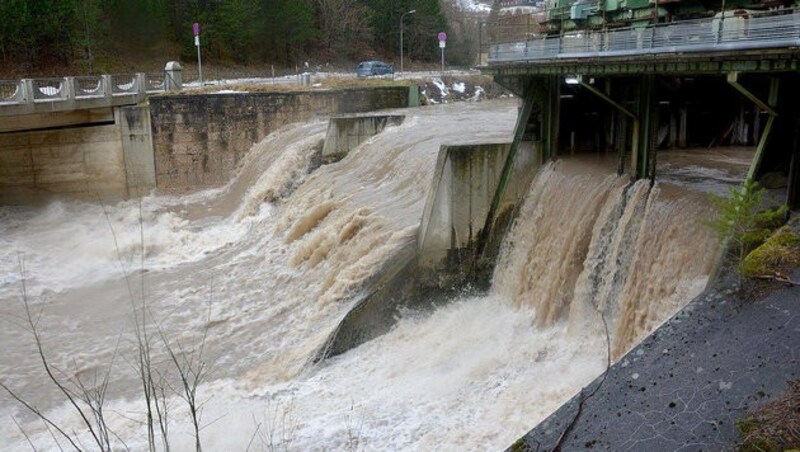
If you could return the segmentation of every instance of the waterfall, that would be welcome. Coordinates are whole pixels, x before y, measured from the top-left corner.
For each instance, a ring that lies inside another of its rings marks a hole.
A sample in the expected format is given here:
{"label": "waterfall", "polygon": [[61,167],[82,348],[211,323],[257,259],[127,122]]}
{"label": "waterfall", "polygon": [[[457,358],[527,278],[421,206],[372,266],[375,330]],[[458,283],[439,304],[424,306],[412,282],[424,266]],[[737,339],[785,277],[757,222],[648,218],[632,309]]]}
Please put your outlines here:
{"label": "waterfall", "polygon": [[627,176],[617,176],[609,165],[585,158],[562,160],[546,165],[536,177],[501,251],[494,277],[494,290],[507,298],[518,308],[530,308],[536,327],[549,327],[563,321],[573,329],[595,324],[598,318],[604,319],[610,330],[613,357],[619,357],[683,305],[704,290],[715,260],[718,241],[701,223],[708,206],[703,195],[671,184],[651,184],[646,179],[631,183]]}

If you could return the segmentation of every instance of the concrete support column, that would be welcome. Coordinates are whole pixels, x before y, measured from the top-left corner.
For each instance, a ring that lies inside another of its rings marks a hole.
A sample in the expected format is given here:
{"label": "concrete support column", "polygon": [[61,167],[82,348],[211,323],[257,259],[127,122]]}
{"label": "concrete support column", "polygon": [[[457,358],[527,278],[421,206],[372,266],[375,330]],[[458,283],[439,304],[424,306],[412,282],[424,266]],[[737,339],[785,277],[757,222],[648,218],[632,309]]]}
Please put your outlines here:
{"label": "concrete support column", "polygon": [[26,103],[32,104],[34,101],[34,94],[33,79],[24,79],[20,82],[22,83],[23,98]]}
{"label": "concrete support column", "polygon": [[146,74],[141,72],[135,74],[135,94],[137,98],[136,101],[138,103],[142,101],[146,98]]}
{"label": "concrete support column", "polygon": [[683,148],[687,148],[687,139],[688,117],[688,108],[684,106],[681,106],[679,113],[678,143],[678,147]]}
{"label": "concrete support column", "polygon": [[113,96],[113,83],[111,75],[102,75],[103,90],[104,96],[110,102]]}
{"label": "concrete support column", "polygon": [[65,77],[62,89],[63,90],[62,95],[65,103],[66,101],[67,108],[76,108],[75,103],[75,98],[76,94],[75,87],[75,81],[74,77]]}
{"label": "concrete support column", "polygon": [[63,94],[63,98],[69,100],[75,100],[75,90],[74,77],[64,77]]}
{"label": "concrete support column", "polygon": [[543,84],[545,88],[543,115],[543,144],[542,157],[543,163],[556,157],[558,153],[560,128],[560,83],[561,81],[559,76],[547,76]]}
{"label": "concrete support column", "polygon": [[632,177],[637,179],[649,177],[654,177],[654,156],[657,138],[657,102],[655,90],[655,77],[651,75],[645,75],[641,77],[638,88],[636,102],[637,108],[637,120],[634,120],[633,133],[633,146],[630,171]]}
{"label": "concrete support column", "polygon": [[678,119],[678,115],[673,107],[671,105],[670,112],[669,137],[669,148],[674,149],[676,148],[678,139],[678,125],[679,121]]}

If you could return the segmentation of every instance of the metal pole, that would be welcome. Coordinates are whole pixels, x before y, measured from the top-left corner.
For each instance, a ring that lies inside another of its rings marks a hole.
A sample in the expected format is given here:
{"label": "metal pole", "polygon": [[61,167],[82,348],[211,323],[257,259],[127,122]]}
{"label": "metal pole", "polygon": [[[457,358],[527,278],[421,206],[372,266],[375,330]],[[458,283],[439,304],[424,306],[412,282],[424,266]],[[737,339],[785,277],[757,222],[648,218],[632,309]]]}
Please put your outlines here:
{"label": "metal pole", "polygon": [[411,10],[401,14],[400,22],[400,73],[403,74],[404,72],[404,17],[408,14],[412,14],[416,13],[416,10]]}
{"label": "metal pole", "polygon": [[443,75],[445,71],[445,55],[444,57],[445,49],[443,48],[441,48],[441,59],[442,71]]}
{"label": "metal pole", "polygon": [[403,59],[404,52],[403,45],[404,30],[403,23],[403,16],[401,16],[400,27],[400,70],[401,76],[404,72]]}
{"label": "metal pole", "polygon": [[479,24],[478,49],[478,66],[482,66],[483,65],[482,54],[482,31],[484,22],[480,20]]}
{"label": "metal pole", "polygon": [[197,46],[198,64],[199,78],[201,88],[203,85],[202,67],[200,43],[199,38],[199,37],[198,35],[197,40]]}

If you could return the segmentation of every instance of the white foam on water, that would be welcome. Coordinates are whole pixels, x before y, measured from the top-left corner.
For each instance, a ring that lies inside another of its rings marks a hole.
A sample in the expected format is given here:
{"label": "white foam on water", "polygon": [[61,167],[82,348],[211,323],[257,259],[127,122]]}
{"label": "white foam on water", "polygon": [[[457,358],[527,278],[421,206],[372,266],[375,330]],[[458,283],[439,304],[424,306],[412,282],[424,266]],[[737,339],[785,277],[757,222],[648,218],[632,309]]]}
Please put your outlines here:
{"label": "white foam on water", "polygon": [[[517,103],[493,101],[407,110],[408,120],[363,143],[341,161],[307,173],[325,128],[322,123],[291,126],[261,142],[243,161],[238,177],[223,187],[184,197],[151,197],[144,200],[143,218],[149,251],[143,272],[132,273],[133,286],[143,285],[150,318],[162,328],[170,343],[192,352],[207,332],[204,355],[213,370],[198,392],[204,403],[202,439],[206,450],[330,450],[361,448],[369,450],[486,450],[506,447],[604,370],[608,346],[618,355],[703,288],[710,259],[696,259],[688,266],[687,254],[713,243],[696,222],[703,201],[679,187],[630,184],[597,166],[566,162],[545,167],[535,180],[499,258],[492,291],[485,296],[461,298],[430,313],[405,313],[389,333],[323,363],[309,362],[384,265],[413,244],[441,144],[493,142],[511,138]],[[103,371],[115,354],[119,356],[108,406],[110,426],[135,450],[146,448],[136,376],[129,364],[135,351],[130,322],[130,296],[113,267],[117,265],[101,207],[82,203],[57,203],[40,210],[0,210],[3,245],[24,251],[29,275],[43,289],[33,300],[50,360],[69,375],[92,375]],[[70,431],[81,431],[79,419],[43,379],[28,333],[5,321],[0,329],[0,343],[12,344],[0,358],[0,375]],[[138,202],[107,207],[126,265],[136,269],[139,225]],[[173,396],[172,449],[193,450],[194,442],[180,400]],[[5,320],[21,318],[12,276],[0,288],[0,313]],[[29,447],[12,423],[0,423],[0,450],[23,450]],[[22,417],[24,427],[39,449],[55,448],[42,423]],[[0,394],[0,417],[25,411]],[[611,344],[606,343],[600,313],[612,320]],[[1,265],[12,270],[17,254],[5,251]],[[154,362],[169,363],[161,345],[154,348]]]}
{"label": "white foam on water", "polygon": [[[216,364],[213,379],[233,379],[245,390],[292,383],[308,369],[308,363],[371,280],[399,250],[412,246],[441,143],[508,139],[517,105],[505,102],[414,110],[402,126],[392,127],[358,147],[338,163],[323,166],[310,175],[306,171],[326,129],[323,122],[291,126],[261,142],[243,160],[239,175],[226,186],[187,196],[152,196],[142,200],[146,249],[145,272],[139,271],[138,203],[124,203],[107,207],[129,273],[132,291],[121,278],[112,239],[98,240],[108,229],[102,207],[71,201],[28,212],[9,212],[2,225],[16,236],[3,236],[12,246],[25,251],[29,283],[42,289],[30,301],[36,310],[44,307],[40,321],[46,348],[55,366],[83,376],[101,371],[115,353],[130,357],[134,350],[131,329],[131,300],[141,303],[140,286],[144,287],[148,314],[168,333],[170,340],[187,346],[197,342],[208,328],[207,355]],[[10,322],[0,329],[0,342],[17,344],[0,358],[0,372],[8,383],[25,392],[44,408],[58,408],[60,399],[42,377],[36,355],[30,353],[30,335]],[[116,373],[110,399],[137,400],[136,375],[125,366]],[[0,293],[0,310],[5,318],[21,319],[17,287],[3,287]],[[91,230],[72,243],[59,243],[60,238]],[[8,398],[0,397],[1,410],[17,410]],[[154,350],[155,360],[165,360],[164,350]],[[7,253],[7,266],[13,268],[13,253]],[[464,138],[464,126],[473,132]],[[77,268],[61,268],[77,262]]]}
{"label": "white foam on water", "polygon": [[[368,450],[480,450],[504,448],[600,372],[605,364],[605,344],[596,336],[568,337],[563,326],[539,331],[531,327],[528,317],[499,296],[463,299],[425,316],[404,318],[389,334],[338,357],[286,383],[264,385],[252,391],[235,380],[222,380],[203,386],[200,399],[209,398],[202,418],[210,425],[202,431],[203,446],[210,450],[245,450],[252,439],[255,450],[270,450],[267,429],[274,435],[273,446],[295,450],[348,450],[353,443]],[[113,427],[135,439],[127,445],[136,449],[146,447],[144,430],[129,420],[116,416]],[[194,443],[186,422],[176,422],[172,428],[174,450],[193,450]],[[61,407],[55,415],[66,425],[78,425],[78,420]],[[40,427],[32,430],[38,446],[49,447],[46,432]],[[142,409],[128,402],[114,402],[113,409],[125,413]]]}
{"label": "white foam on water", "polygon": [[[140,269],[141,241],[138,204],[128,202],[103,208],[97,205],[72,202],[54,202],[31,216],[23,223],[7,220],[0,228],[6,251],[0,259],[0,273],[13,276],[0,280],[0,289],[11,290],[10,284],[20,281],[19,256],[23,258],[31,294],[39,294],[45,290],[58,292],[73,287],[93,284],[122,275],[123,270],[129,273]],[[177,213],[160,211],[143,203],[141,221],[143,226],[146,254],[144,267],[149,270],[164,268],[187,262],[200,260],[210,253],[239,240],[249,232],[256,218],[239,221],[214,221],[200,227],[192,224]],[[259,213],[267,218],[272,212],[268,206]]]}

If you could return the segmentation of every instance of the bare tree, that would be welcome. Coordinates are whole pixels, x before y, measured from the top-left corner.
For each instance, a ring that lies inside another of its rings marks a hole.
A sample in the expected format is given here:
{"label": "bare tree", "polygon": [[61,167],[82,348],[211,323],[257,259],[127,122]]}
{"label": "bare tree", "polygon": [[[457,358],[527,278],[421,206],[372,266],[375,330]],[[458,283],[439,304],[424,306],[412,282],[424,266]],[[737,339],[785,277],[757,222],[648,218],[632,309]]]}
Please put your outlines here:
{"label": "bare tree", "polygon": [[[78,416],[98,449],[105,451],[113,450],[112,437],[119,437],[111,431],[106,421],[104,407],[109,381],[117,348],[111,363],[101,379],[95,381],[93,385],[87,386],[76,371],[74,377],[70,377],[60,369],[52,364],[46,354],[39,325],[41,318],[41,311],[34,315],[28,298],[24,257],[20,254],[18,260],[21,277],[21,298],[26,326],[33,338],[37,354],[49,382],[61,393]],[[66,431],[47,416],[44,412],[0,380],[0,387],[4,390],[15,400],[44,422],[49,430],[50,426],[76,450],[81,450],[77,436],[70,435]],[[26,439],[30,440],[20,426]]]}
{"label": "bare tree", "polygon": [[208,331],[206,327],[201,341],[195,349],[186,349],[177,341],[174,346],[159,328],[163,343],[179,377],[179,388],[172,388],[186,403],[194,431],[196,452],[202,451],[202,447],[200,435],[201,426],[200,425],[203,403],[198,400],[197,390],[200,384],[206,379],[209,369],[203,353],[205,347]]}
{"label": "bare tree", "polygon": [[320,41],[323,45],[327,57],[342,60],[352,60],[370,53],[372,30],[370,24],[371,10],[359,0],[313,0],[315,7],[317,8],[320,34]]}

